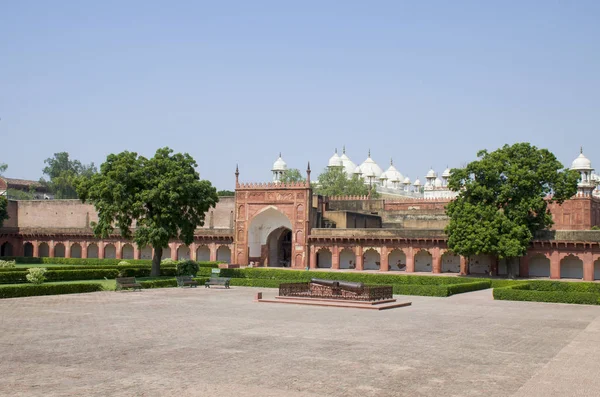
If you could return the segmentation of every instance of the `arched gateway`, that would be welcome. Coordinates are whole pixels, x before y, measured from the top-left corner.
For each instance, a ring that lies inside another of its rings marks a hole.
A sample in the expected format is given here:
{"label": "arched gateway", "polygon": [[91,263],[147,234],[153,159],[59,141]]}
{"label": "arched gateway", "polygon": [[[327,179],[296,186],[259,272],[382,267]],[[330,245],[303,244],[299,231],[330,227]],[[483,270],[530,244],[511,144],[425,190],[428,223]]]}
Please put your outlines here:
{"label": "arched gateway", "polygon": [[308,264],[308,249],[306,237],[309,233],[312,207],[310,201],[312,196],[309,182],[302,181],[291,183],[236,184],[235,245],[232,262],[242,265],[248,265],[252,262],[257,266],[305,268]]}

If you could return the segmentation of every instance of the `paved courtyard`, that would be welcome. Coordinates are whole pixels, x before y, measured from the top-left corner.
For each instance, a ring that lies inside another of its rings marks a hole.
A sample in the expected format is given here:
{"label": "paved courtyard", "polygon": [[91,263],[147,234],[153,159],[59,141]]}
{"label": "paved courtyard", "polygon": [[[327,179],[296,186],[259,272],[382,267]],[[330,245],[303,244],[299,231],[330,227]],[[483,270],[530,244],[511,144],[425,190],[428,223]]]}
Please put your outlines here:
{"label": "paved courtyard", "polygon": [[[413,306],[379,312],[362,310],[261,303],[253,302],[253,296],[260,289],[235,287],[231,289],[163,289],[129,293],[102,292],[87,294],[0,300],[0,394],[14,396],[291,396],[538,396],[597,396],[600,384],[600,307],[536,303],[492,301],[490,290],[454,296],[449,298],[403,297],[412,300]],[[267,298],[276,294],[274,290],[262,289]]]}

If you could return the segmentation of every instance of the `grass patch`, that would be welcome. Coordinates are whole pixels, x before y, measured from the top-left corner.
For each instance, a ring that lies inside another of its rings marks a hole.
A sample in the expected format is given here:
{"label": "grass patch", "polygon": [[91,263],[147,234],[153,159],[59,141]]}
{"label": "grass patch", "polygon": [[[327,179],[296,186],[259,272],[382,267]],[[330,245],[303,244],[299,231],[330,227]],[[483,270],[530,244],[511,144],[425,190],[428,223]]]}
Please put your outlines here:
{"label": "grass patch", "polygon": [[509,286],[498,288],[494,288],[493,293],[494,299],[499,300],[527,301],[540,302],[578,304],[600,305],[600,284],[594,283],[576,282],[578,283],[538,280],[532,280]]}

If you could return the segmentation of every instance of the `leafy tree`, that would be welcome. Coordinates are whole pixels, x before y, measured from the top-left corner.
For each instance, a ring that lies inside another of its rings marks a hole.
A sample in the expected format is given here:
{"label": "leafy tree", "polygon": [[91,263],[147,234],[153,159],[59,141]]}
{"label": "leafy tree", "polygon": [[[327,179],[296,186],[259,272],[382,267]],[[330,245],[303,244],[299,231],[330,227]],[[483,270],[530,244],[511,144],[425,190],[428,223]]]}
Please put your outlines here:
{"label": "leafy tree", "polygon": [[174,153],[170,148],[160,148],[150,160],[128,151],[117,154],[111,154],[101,166],[100,172],[88,178],[78,179],[77,192],[83,203],[89,201],[95,205],[99,219],[93,226],[95,235],[106,239],[113,232],[114,226],[118,227],[122,237],[134,240],[140,247],[151,245],[154,249],[151,276],[160,276],[160,265],[163,249],[167,247],[170,239],[180,239],[186,244],[192,243],[195,229],[204,224],[205,213],[219,201],[216,190],[209,181],[201,180],[195,169],[197,165],[195,161],[189,154]]}
{"label": "leafy tree", "polygon": [[77,160],[70,160],[67,152],[54,153],[54,157],[49,158],[44,161],[47,165],[42,171],[48,177],[48,181],[43,178],[39,181],[49,188],[54,194],[57,199],[73,199],[77,198],[76,186],[78,178],[89,178],[98,172],[93,162],[86,166]]}
{"label": "leafy tree", "polygon": [[459,193],[458,197],[447,205],[446,212],[450,219],[445,231],[448,236],[448,246],[454,253],[467,257],[482,254],[492,255],[500,259],[506,259],[509,275],[512,275],[512,259],[525,255],[528,248],[536,232],[548,228],[553,224],[551,215],[547,208],[548,202],[556,202],[560,204],[576,194],[578,177],[576,172],[565,169],[552,153],[545,149],[539,149],[527,143],[518,143],[511,146],[507,145],[489,154],[485,149],[478,153],[479,160],[474,161],[460,169],[453,169],[448,184],[450,189]]}
{"label": "leafy tree", "polygon": [[235,196],[235,192],[230,190],[221,190],[217,192],[217,195],[220,197]]}
{"label": "leafy tree", "polygon": [[0,227],[2,227],[5,220],[9,219],[7,206],[8,208],[8,201],[7,199],[4,195],[0,195]]}
{"label": "leafy tree", "polygon": [[7,197],[8,197],[15,200],[33,200],[35,197],[33,193],[29,192],[25,192],[17,189],[10,188],[8,189],[7,190]]}
{"label": "leafy tree", "polygon": [[318,176],[318,183],[315,188],[315,193],[325,196],[363,195],[369,195],[369,186],[364,184],[364,181],[356,175],[349,179],[343,168],[339,167],[332,167],[327,169]]}
{"label": "leafy tree", "polygon": [[297,182],[304,181],[305,179],[302,175],[299,169],[293,168],[292,169],[288,169],[284,171],[280,179],[281,182],[284,183]]}
{"label": "leafy tree", "polygon": [[3,173],[7,170],[8,166],[8,165],[4,163],[0,163],[0,176],[4,174]]}

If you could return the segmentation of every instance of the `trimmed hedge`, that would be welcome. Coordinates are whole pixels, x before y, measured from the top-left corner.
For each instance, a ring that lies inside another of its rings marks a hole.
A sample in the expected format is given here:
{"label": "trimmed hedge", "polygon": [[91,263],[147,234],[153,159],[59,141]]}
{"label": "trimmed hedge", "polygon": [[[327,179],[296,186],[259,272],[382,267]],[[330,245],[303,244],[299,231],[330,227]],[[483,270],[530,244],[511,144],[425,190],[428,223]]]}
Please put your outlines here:
{"label": "trimmed hedge", "polygon": [[283,283],[293,283],[298,281],[290,280],[284,280],[262,279],[258,279],[236,278],[232,278],[230,281],[230,285],[233,286],[259,287],[266,288],[279,288],[279,285]]}
{"label": "trimmed hedge", "polygon": [[[48,270],[45,275],[47,281],[51,282],[54,281],[69,281],[82,280],[105,279],[103,278],[113,279],[117,277],[119,270],[115,269],[85,269],[81,270]],[[29,273],[26,271],[18,271],[16,272],[4,272],[0,273],[0,284],[6,284],[27,283],[26,275]]]}
{"label": "trimmed hedge", "polygon": [[[600,293],[591,291],[598,291],[598,285],[591,283],[576,283],[562,282],[540,281],[535,280],[523,284],[500,288],[494,288],[493,293],[494,299],[501,300],[526,301],[557,303],[579,304],[600,305]],[[585,284],[592,284],[586,286]]]}
{"label": "trimmed hedge", "polygon": [[[18,264],[60,264],[76,266],[117,266],[122,261],[127,261],[131,266],[142,265],[150,266],[153,260],[143,259],[109,259],[87,258],[76,258],[44,257],[12,257],[0,257],[4,260],[14,260]],[[200,267],[216,268],[222,262],[214,261],[203,261],[198,263]],[[161,264],[161,269],[165,266],[176,266],[173,262],[172,264]]]}
{"label": "trimmed hedge", "polygon": [[74,283],[70,284],[42,284],[40,285],[26,284],[14,286],[0,286],[0,299],[32,296],[65,294],[80,293],[94,292],[103,290],[103,285],[96,283]]}
{"label": "trimmed hedge", "polygon": [[[175,278],[171,279],[154,280],[140,281],[140,283],[144,289],[161,288],[177,287],[177,282]],[[209,278],[192,278],[198,282],[198,287],[203,286],[208,279]]]}

